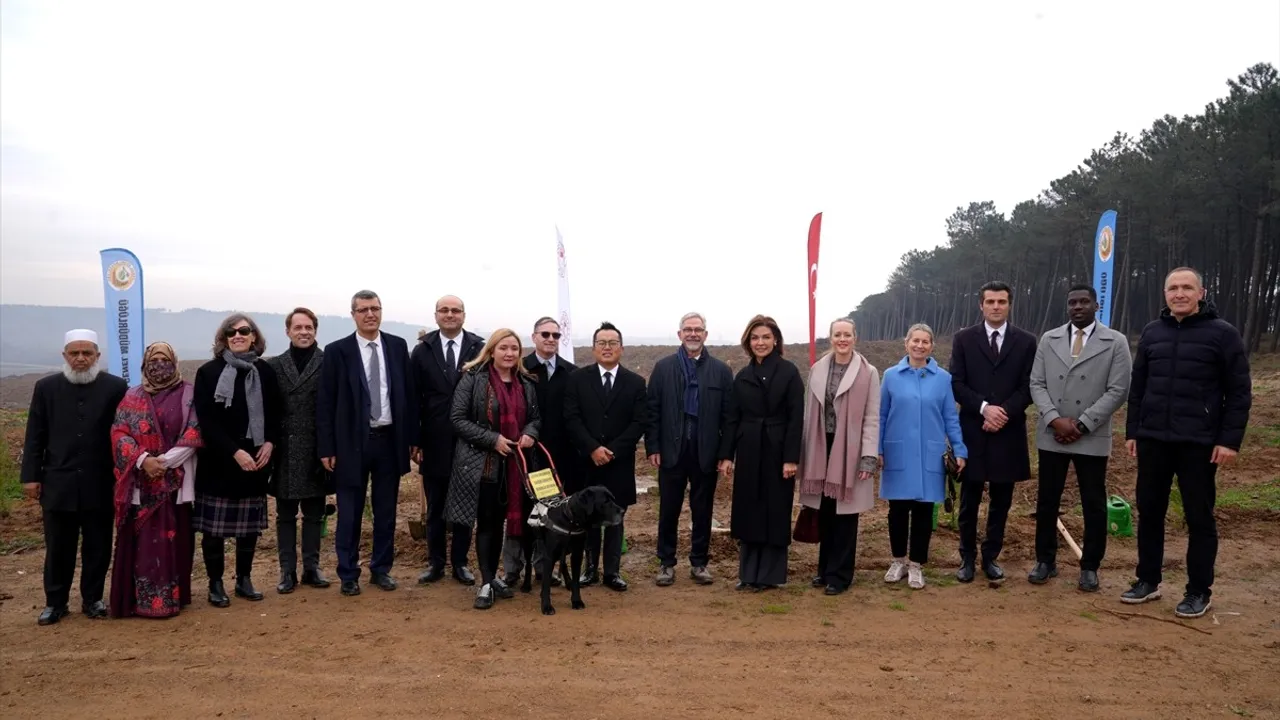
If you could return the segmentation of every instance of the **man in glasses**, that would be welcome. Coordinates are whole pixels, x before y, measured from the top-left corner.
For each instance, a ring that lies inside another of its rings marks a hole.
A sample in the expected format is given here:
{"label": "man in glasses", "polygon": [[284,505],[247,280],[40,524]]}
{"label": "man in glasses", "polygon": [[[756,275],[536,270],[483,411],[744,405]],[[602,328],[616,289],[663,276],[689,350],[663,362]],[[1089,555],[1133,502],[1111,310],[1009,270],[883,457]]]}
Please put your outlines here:
{"label": "man in glasses", "polygon": [[[573,363],[559,356],[562,334],[560,324],[552,317],[543,317],[536,321],[531,339],[534,350],[523,359],[524,368],[536,377],[535,389],[542,423],[539,441],[551,455],[562,483],[566,488],[579,486],[578,467],[564,426],[564,394],[571,373],[578,368]],[[504,581],[509,587],[518,581],[524,560],[518,537],[508,537],[504,545]],[[541,566],[542,547],[535,547],[533,560],[535,569]],[[560,585],[558,571],[553,571],[552,585]]]}
{"label": "man in glasses", "polygon": [[[413,350],[411,363],[419,396],[421,456],[418,461],[426,492],[428,508],[427,529],[428,566],[418,579],[419,584],[436,582],[444,577],[446,533],[447,527],[444,514],[454,452],[455,435],[449,415],[454,390],[461,375],[460,368],[478,355],[485,339],[464,329],[465,306],[459,298],[447,294],[436,302],[435,317],[438,329],[425,334]],[[463,585],[475,585],[474,575],[466,565],[471,542],[471,527],[453,524],[450,558],[453,578]]]}
{"label": "man in glasses", "polygon": [[[623,354],[622,334],[613,324],[605,322],[594,332],[592,352],[596,362],[575,371],[567,384],[564,402],[564,417],[569,439],[583,462],[583,486],[603,486],[611,492],[616,503],[624,509],[636,503],[635,466],[635,450],[647,424],[647,400],[645,378],[619,365]],[[604,585],[615,591],[626,591],[628,586],[620,574],[620,566],[623,526],[621,522],[604,530]],[[580,581],[584,586],[599,582],[601,530],[593,527],[587,534],[585,567]]]}
{"label": "man in glasses", "polygon": [[715,582],[707,569],[711,531],[712,509],[717,480],[717,456],[721,432],[728,417],[732,374],[727,364],[711,356],[704,346],[707,335],[706,322],[701,314],[690,312],[680,319],[678,334],[681,345],[674,354],[659,360],[651,374],[648,389],[649,423],[645,435],[646,452],[650,463],[659,470],[658,482],[660,495],[657,552],[661,565],[656,581],[660,587],[674,584],[679,518],[687,486],[692,520],[691,577],[697,584],[708,585]]}

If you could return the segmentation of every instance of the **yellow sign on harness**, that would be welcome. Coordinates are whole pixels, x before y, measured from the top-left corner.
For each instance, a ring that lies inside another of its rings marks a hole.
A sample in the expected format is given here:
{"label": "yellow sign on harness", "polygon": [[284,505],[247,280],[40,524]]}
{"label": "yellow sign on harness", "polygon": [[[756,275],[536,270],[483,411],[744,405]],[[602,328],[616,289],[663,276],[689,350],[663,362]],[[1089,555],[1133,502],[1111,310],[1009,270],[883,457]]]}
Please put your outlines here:
{"label": "yellow sign on harness", "polygon": [[549,469],[544,469],[529,474],[529,480],[535,496],[537,500],[544,500],[561,495],[561,490],[556,481],[553,472]]}

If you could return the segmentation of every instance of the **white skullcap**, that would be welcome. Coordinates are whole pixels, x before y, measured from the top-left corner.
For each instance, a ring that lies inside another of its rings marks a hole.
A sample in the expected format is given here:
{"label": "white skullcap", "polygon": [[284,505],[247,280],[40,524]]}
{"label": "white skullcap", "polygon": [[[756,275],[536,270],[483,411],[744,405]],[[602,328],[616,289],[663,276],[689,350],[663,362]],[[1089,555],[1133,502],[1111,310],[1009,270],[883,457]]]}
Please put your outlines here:
{"label": "white skullcap", "polygon": [[98,341],[98,336],[95,331],[87,329],[73,329],[65,333],[64,342],[64,347],[72,342],[81,341],[87,341],[97,345]]}

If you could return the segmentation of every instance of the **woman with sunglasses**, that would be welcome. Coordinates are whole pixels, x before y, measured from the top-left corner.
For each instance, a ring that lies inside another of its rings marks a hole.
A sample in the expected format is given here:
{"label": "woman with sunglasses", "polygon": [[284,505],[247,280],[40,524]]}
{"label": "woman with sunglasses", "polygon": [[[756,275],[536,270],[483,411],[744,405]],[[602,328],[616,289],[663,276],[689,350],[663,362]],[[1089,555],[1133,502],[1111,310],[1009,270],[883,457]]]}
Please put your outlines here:
{"label": "woman with sunglasses", "polygon": [[203,534],[201,547],[209,580],[208,602],[217,607],[226,607],[231,603],[222,583],[225,564],[225,538],[236,537],[235,596],[255,601],[263,599],[250,580],[257,538],[267,527],[266,487],[272,470],[273,449],[278,441],[282,416],[277,376],[262,356],[267,344],[256,323],[247,315],[235,313],[223,320],[214,336],[213,359],[198,369],[194,384],[194,403],[204,441],[197,455],[200,471],[197,476],[192,528]]}

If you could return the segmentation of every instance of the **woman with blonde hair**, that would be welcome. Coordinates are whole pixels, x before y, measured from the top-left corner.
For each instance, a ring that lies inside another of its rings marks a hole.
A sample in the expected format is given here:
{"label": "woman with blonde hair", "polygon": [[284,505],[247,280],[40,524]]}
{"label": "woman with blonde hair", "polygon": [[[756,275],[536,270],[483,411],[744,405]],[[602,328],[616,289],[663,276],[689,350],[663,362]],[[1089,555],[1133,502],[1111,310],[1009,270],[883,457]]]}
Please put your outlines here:
{"label": "woman with blonde hair", "polygon": [[812,583],[816,587],[824,587],[827,595],[841,594],[853,583],[859,514],[873,508],[875,498],[873,475],[876,469],[879,444],[880,377],[877,369],[855,350],[857,336],[855,322],[847,317],[832,321],[829,331],[831,350],[816,362],[810,372],[804,426],[804,443],[800,466],[800,500],[803,505],[819,511],[819,545],[818,572]]}
{"label": "woman with blonde hair", "polygon": [[462,367],[463,372],[453,396],[450,418],[457,437],[445,511],[446,521],[476,527],[475,546],[482,579],[474,604],[475,609],[490,609],[496,596],[509,599],[513,592],[496,577],[505,532],[518,538],[522,531],[524,495],[522,466],[515,454],[533,446],[539,434],[540,420],[533,377],[523,368],[521,340],[513,330],[502,328],[491,334],[477,357]]}

